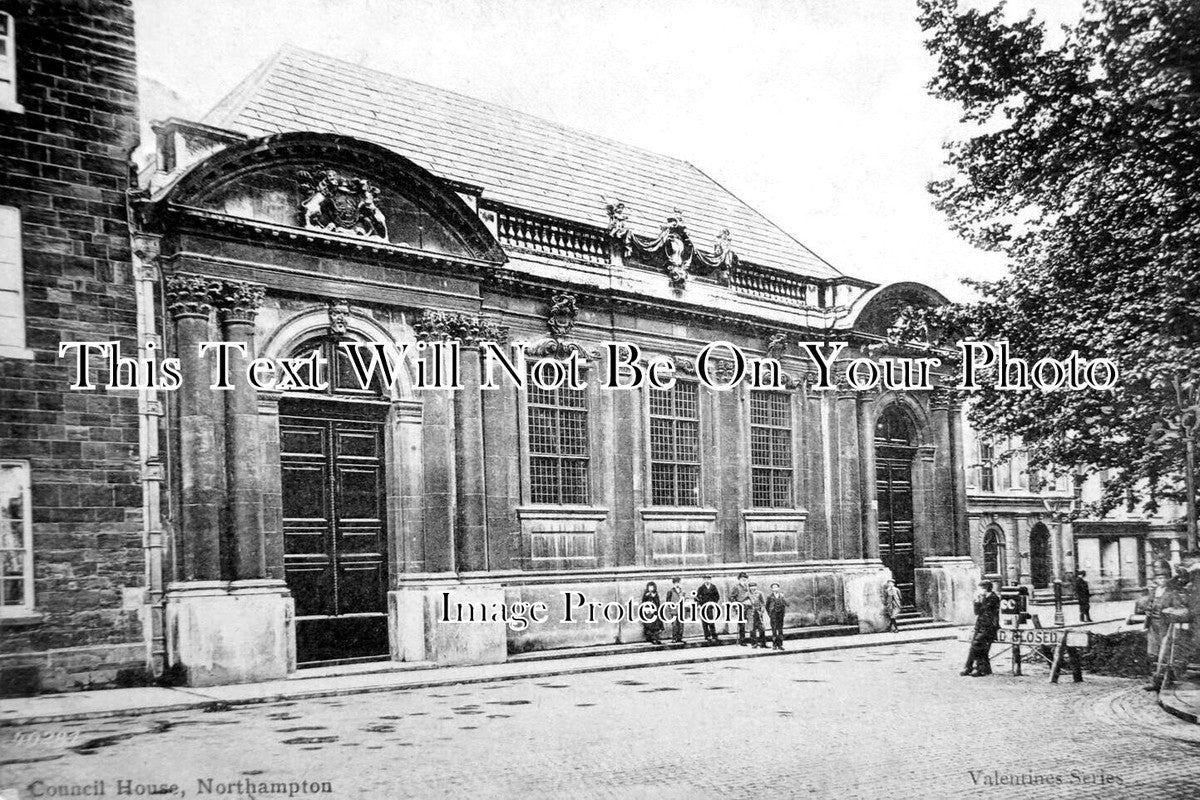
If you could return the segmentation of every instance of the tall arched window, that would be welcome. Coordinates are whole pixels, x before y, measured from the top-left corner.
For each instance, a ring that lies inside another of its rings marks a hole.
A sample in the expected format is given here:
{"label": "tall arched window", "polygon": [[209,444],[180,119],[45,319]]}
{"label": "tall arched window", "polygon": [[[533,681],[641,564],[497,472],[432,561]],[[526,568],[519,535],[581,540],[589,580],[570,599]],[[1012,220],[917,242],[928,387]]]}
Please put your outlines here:
{"label": "tall arched window", "polygon": [[985,532],[983,542],[983,571],[985,575],[1002,575],[1004,562],[1004,542],[1002,532],[993,527]]}

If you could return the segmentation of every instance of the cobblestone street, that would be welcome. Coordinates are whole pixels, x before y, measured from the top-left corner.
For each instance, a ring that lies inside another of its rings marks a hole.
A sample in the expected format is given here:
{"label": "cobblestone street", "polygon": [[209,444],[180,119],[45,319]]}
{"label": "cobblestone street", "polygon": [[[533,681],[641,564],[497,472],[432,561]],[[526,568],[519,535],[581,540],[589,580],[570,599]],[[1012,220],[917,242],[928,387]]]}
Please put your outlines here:
{"label": "cobblestone street", "polygon": [[1169,717],[1132,681],[1088,676],[1083,684],[1050,685],[1045,665],[1033,665],[1022,679],[1007,675],[1007,658],[994,659],[1002,673],[984,680],[959,677],[962,643],[938,642],[623,671],[240,707],[218,712],[189,712],[10,728],[1,731],[0,797],[70,796],[69,789],[104,780],[104,796],[175,783],[179,791],[159,796],[268,798],[283,795],[237,782],[330,784],[332,793],[294,791],[295,797],[774,797],[1194,797],[1200,780],[1200,727]]}

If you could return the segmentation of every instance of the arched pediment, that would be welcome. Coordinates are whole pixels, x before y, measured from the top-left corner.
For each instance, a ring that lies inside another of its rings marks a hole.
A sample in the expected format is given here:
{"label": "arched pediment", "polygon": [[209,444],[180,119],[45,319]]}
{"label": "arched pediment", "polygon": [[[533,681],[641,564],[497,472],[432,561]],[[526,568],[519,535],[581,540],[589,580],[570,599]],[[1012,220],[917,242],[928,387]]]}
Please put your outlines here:
{"label": "arched pediment", "polygon": [[270,224],[296,227],[314,232],[353,237],[439,254],[502,263],[507,259],[502,249],[471,207],[443,181],[409,159],[378,145],[345,136],[304,132],[279,134],[235,144],[196,164],[175,183],[166,196],[167,203]]}
{"label": "arched pediment", "polygon": [[923,284],[915,282],[901,282],[878,287],[859,298],[851,312],[854,330],[864,333],[885,336],[906,308],[930,308],[946,304],[947,300],[941,293]]}

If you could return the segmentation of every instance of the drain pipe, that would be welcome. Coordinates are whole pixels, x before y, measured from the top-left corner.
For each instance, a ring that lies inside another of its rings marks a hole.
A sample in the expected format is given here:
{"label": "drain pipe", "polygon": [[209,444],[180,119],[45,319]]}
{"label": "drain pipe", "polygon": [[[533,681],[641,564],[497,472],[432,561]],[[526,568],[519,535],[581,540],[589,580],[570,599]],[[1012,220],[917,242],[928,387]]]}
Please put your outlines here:
{"label": "drain pipe", "polygon": [[[138,389],[139,448],[138,459],[142,489],[142,525],[145,592],[142,601],[142,616],[143,637],[146,644],[146,668],[149,675],[158,676],[165,651],[165,636],[162,605],[164,554],[164,534],[162,526],[162,493],[165,471],[160,449],[160,420],[164,415],[164,405],[157,389],[148,387]],[[164,341],[157,331],[157,316],[155,310],[155,288],[159,281],[159,236],[145,233],[140,230],[136,200],[141,196],[131,170],[131,183],[126,198],[136,306],[137,347],[140,358],[162,358]]]}

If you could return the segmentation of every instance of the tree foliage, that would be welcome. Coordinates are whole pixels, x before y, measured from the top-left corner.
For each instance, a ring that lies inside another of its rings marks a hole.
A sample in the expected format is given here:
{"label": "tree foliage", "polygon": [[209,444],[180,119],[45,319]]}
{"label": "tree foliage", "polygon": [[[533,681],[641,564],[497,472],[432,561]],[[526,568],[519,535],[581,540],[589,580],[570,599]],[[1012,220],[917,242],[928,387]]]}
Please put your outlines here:
{"label": "tree foliage", "polygon": [[1119,386],[1111,391],[1006,392],[985,388],[972,398],[972,421],[987,435],[1021,437],[1034,467],[1104,469],[1109,474],[1104,511],[1131,495],[1152,511],[1161,497],[1182,498],[1183,441],[1177,425],[1182,406],[1193,404],[1200,379],[1200,0],[1085,0],[1082,18],[1053,39],[1035,14],[1013,19],[1002,5],[983,11],[961,6],[957,0],[918,0],[918,19],[938,68],[928,88],[935,97],[958,104],[971,137],[946,144],[949,177],[929,184],[935,203],[958,233],[978,247],[1006,254],[1010,269],[1002,280],[974,283],[979,299],[933,312],[927,324],[949,335],[1008,341],[1014,353],[1033,361],[1044,356],[1064,358],[1074,349],[1087,358],[1112,357],[1121,371]]}

